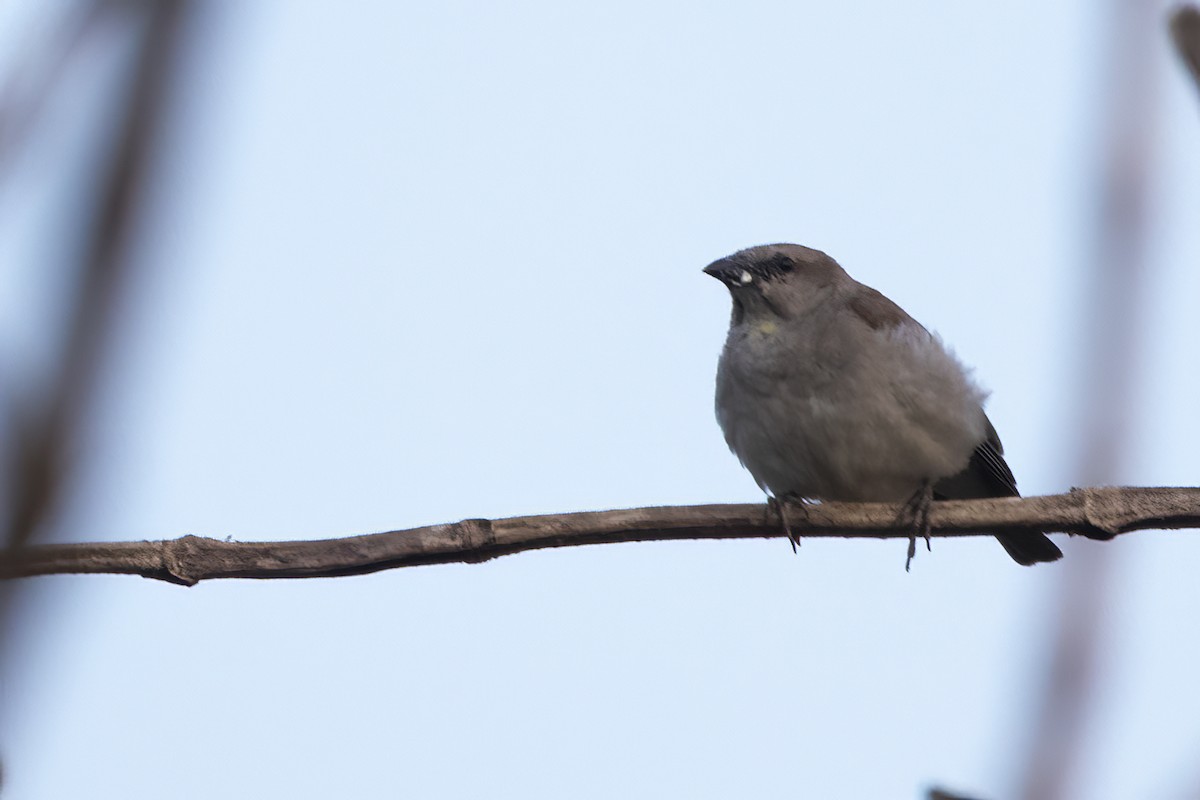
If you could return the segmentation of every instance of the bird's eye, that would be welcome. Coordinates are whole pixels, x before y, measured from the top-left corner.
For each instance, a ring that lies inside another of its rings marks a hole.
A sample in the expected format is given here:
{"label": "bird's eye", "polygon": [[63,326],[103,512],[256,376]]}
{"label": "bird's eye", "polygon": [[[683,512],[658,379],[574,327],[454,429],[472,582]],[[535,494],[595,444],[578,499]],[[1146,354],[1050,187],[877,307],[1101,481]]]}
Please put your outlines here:
{"label": "bird's eye", "polygon": [[753,281],[753,277],[751,273],[743,269],[739,276],[739,283],[743,285],[749,284]]}

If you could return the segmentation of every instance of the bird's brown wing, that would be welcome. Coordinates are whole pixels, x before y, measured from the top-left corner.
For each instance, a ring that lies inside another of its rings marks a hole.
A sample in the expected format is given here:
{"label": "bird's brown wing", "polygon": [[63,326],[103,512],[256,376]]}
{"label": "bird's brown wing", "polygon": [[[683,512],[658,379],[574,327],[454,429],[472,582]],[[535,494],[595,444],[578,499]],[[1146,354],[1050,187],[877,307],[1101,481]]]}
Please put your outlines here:
{"label": "bird's brown wing", "polygon": [[877,330],[892,328],[905,324],[911,324],[923,329],[920,324],[895,303],[878,291],[863,284],[858,284],[857,289],[847,302],[849,309],[871,328]]}

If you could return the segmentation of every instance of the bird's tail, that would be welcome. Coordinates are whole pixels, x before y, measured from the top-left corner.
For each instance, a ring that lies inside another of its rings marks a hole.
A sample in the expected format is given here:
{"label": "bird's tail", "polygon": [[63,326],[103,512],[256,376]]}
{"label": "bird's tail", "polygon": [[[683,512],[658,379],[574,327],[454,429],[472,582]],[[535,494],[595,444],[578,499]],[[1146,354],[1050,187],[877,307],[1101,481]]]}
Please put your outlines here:
{"label": "bird's tail", "polygon": [[1023,566],[1030,566],[1037,563],[1052,562],[1062,558],[1062,552],[1046,535],[1036,528],[1017,530],[1009,533],[997,534],[996,537],[1012,559]]}

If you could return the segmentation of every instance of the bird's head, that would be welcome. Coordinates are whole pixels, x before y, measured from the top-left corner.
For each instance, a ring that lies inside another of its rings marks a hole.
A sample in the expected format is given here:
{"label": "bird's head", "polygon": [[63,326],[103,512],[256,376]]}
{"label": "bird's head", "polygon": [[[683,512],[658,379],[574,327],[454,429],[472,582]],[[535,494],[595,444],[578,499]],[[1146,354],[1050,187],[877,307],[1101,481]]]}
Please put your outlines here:
{"label": "bird's head", "polygon": [[746,319],[754,320],[769,315],[786,319],[802,314],[821,302],[834,287],[848,277],[834,260],[821,251],[795,244],[773,244],[748,248],[711,263],[704,269],[705,273],[719,280],[728,287],[733,301],[733,324],[737,325]]}

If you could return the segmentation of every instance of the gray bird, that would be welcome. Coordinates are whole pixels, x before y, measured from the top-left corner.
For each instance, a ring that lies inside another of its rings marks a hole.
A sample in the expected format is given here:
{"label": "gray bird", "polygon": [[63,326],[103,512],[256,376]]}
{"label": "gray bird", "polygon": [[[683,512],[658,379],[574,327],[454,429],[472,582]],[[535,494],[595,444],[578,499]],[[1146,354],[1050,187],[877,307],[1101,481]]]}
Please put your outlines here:
{"label": "gray bird", "polygon": [[[791,499],[892,502],[928,500],[1018,496],[1015,480],[1003,457],[1001,442],[981,406],[986,395],[942,342],[881,293],[852,279],[832,258],[817,250],[790,243],[752,247],[709,264],[703,271],[726,284],[733,299],[732,321],[717,371],[715,412],[728,444],[761,487],[779,501]],[[996,535],[1008,554],[1021,565],[1055,561],[1063,554],[1040,530]]]}

